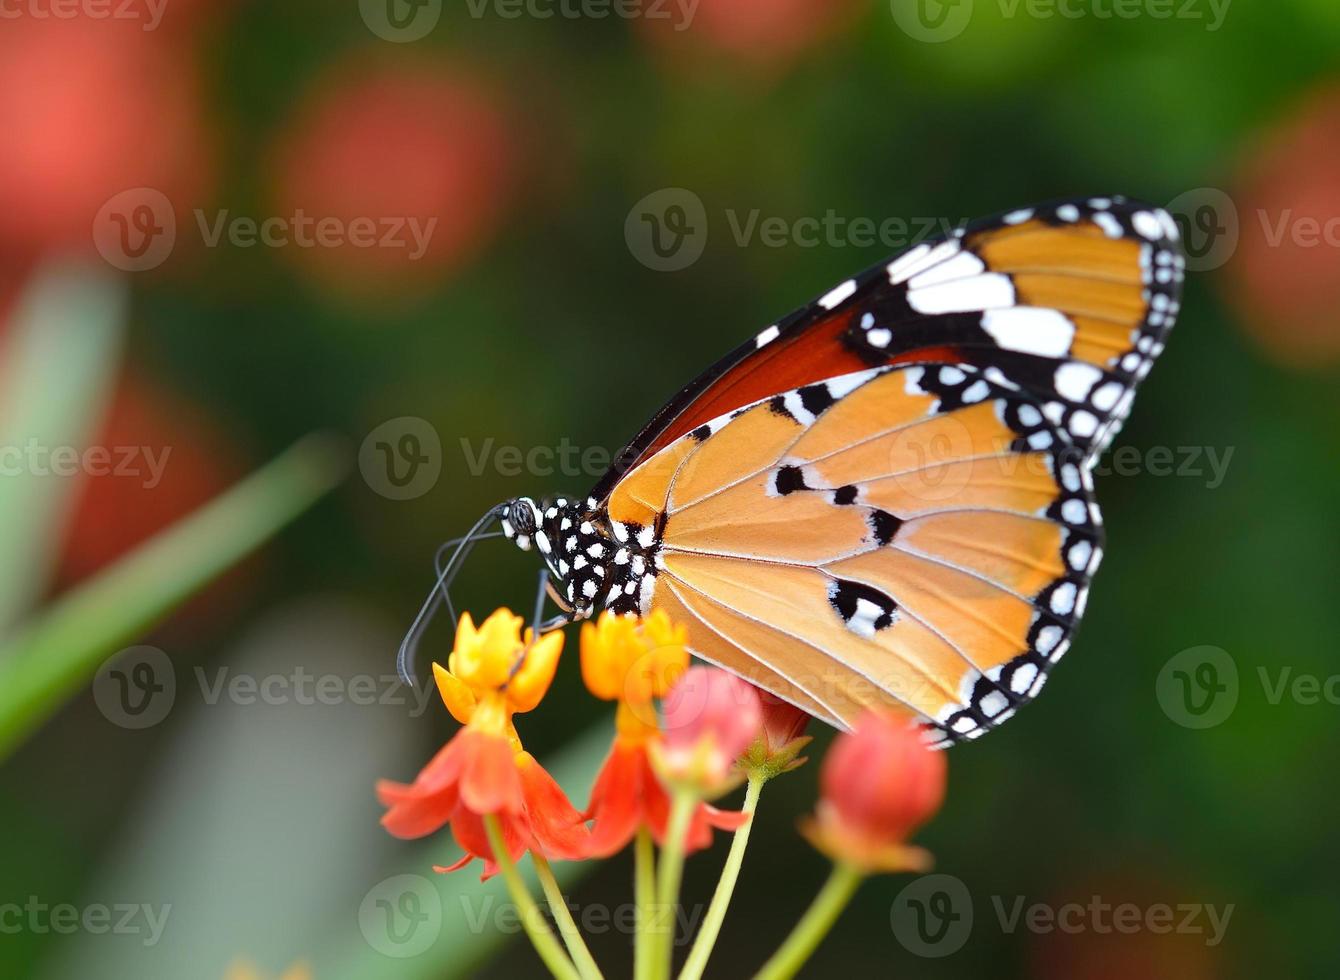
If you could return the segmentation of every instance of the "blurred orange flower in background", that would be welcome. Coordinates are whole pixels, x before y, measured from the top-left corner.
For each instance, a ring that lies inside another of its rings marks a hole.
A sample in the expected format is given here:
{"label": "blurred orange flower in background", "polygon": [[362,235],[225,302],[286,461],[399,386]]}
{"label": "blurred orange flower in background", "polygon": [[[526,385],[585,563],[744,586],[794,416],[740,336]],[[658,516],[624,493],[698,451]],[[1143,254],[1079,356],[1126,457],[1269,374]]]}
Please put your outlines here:
{"label": "blurred orange flower in background", "polygon": [[[320,286],[343,293],[384,295],[407,287],[426,291],[465,261],[496,232],[512,189],[513,141],[503,112],[485,86],[462,71],[431,64],[376,65],[360,62],[342,66],[323,79],[287,124],[273,154],[275,202],[280,214],[290,216],[301,210],[308,219],[333,221],[342,231],[339,243],[285,250]],[[358,244],[345,231],[370,220],[375,226],[375,244]]]}
{"label": "blurred orange flower in background", "polygon": [[91,575],[155,533],[170,526],[221,493],[246,471],[241,454],[223,429],[202,407],[202,403],[166,390],[138,372],[128,372],[120,381],[94,445],[100,453],[97,472],[84,472],[68,530],[59,578],[68,584]]}
{"label": "blurred orange flower in background", "polygon": [[1318,92],[1298,111],[1268,133],[1242,164],[1235,196],[1241,230],[1237,252],[1222,281],[1241,308],[1243,321],[1268,355],[1293,366],[1316,367],[1340,358],[1340,209],[1340,174],[1335,167],[1340,155],[1340,85]]}
{"label": "blurred orange flower in background", "polygon": [[7,264],[28,261],[43,251],[91,247],[93,223],[103,205],[122,191],[142,187],[157,189],[178,209],[200,196],[208,183],[209,158],[194,69],[185,45],[172,43],[135,20],[102,20],[19,17],[5,20],[0,36],[0,132],[4,132],[4,152],[0,154],[0,256]]}
{"label": "blurred orange flower in background", "polygon": [[863,6],[849,0],[698,0],[697,5],[655,4],[645,0],[636,26],[661,52],[672,58],[714,55],[765,73],[787,69],[806,53],[822,45],[850,25]]}

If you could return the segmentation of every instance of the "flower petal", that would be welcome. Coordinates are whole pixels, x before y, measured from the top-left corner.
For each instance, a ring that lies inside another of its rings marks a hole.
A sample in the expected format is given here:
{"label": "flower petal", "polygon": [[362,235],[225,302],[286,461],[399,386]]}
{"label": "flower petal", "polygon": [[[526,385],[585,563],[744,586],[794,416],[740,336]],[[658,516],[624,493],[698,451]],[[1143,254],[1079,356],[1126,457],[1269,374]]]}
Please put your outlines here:
{"label": "flower petal", "polygon": [[[507,684],[507,699],[516,712],[526,712],[537,706],[547,692],[552,682],[564,643],[564,634],[560,629],[543,636],[526,650],[523,663]],[[531,641],[531,630],[526,633],[526,642]]]}
{"label": "flower petal", "polygon": [[583,815],[574,808],[552,776],[528,753],[521,753],[515,759],[521,778],[530,830],[535,842],[546,857],[574,860],[579,860],[588,856],[590,836]]}
{"label": "flower petal", "polygon": [[607,857],[625,848],[643,822],[645,801],[644,752],[640,746],[617,739],[603,764],[593,788],[586,815],[594,820],[588,843],[588,854],[593,857]]}
{"label": "flower petal", "polygon": [[476,814],[506,813],[510,815],[519,814],[524,804],[520,777],[514,761],[514,753],[510,742],[505,738],[467,729],[456,737],[468,748],[460,781],[460,794],[463,807]]}

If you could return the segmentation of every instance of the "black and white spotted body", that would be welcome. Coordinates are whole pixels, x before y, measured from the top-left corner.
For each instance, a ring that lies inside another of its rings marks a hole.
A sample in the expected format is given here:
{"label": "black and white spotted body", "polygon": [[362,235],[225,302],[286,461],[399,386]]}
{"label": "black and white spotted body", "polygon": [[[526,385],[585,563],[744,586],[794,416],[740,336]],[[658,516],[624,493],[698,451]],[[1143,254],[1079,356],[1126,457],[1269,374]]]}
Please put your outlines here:
{"label": "black and white spotted body", "polygon": [[589,618],[600,607],[619,613],[644,614],[659,566],[659,536],[656,529],[609,521],[592,498],[584,500],[556,496],[540,504],[528,497],[518,497],[504,504],[500,522],[505,537],[523,551],[538,550],[552,578],[551,594],[573,621]]}

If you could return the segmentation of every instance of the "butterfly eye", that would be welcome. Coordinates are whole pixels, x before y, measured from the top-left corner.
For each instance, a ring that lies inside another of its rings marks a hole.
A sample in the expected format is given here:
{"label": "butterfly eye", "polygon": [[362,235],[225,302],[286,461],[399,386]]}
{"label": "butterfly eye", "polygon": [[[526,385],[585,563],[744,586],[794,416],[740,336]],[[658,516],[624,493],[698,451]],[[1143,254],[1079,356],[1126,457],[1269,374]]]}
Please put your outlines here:
{"label": "butterfly eye", "polygon": [[523,497],[513,500],[508,508],[507,519],[515,535],[528,537],[534,534],[537,528],[535,504],[528,498]]}

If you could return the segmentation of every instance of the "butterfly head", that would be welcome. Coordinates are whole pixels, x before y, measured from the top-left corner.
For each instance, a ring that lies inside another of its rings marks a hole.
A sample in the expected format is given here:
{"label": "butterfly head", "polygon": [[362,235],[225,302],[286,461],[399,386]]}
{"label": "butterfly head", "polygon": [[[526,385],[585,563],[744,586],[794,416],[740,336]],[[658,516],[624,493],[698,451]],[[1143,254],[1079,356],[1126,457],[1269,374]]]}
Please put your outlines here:
{"label": "butterfly head", "polygon": [[560,496],[540,502],[525,496],[511,499],[502,506],[500,516],[503,535],[523,551],[537,550],[551,574],[550,594],[558,605],[574,620],[588,618],[607,592],[609,585],[609,561],[614,549],[600,522],[593,521],[594,502],[576,500]]}

